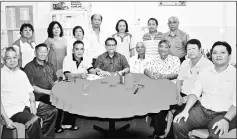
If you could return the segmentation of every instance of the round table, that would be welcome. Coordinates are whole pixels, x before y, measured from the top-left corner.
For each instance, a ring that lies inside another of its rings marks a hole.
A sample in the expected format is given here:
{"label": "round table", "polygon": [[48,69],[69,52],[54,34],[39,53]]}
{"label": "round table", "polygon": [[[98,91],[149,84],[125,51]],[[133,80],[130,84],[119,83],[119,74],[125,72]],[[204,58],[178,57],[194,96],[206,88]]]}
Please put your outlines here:
{"label": "round table", "polygon": [[[76,82],[66,82],[64,81],[56,83],[54,87],[52,88],[52,92],[50,96],[50,100],[54,106],[67,112],[88,117],[92,117],[105,118],[111,119],[111,128],[114,128],[113,120],[117,119],[128,118],[136,116],[143,116],[149,113],[157,113],[161,110],[169,109],[170,105],[176,104],[176,85],[171,81],[167,79],[161,79],[155,80],[149,78],[143,74],[138,74],[132,73],[130,79],[133,87],[127,87],[125,79],[125,84],[119,84],[119,76],[112,76],[95,80],[77,79]],[[140,88],[136,94],[134,94],[137,84],[141,84],[145,87]],[[87,85],[86,89],[82,89]]]}

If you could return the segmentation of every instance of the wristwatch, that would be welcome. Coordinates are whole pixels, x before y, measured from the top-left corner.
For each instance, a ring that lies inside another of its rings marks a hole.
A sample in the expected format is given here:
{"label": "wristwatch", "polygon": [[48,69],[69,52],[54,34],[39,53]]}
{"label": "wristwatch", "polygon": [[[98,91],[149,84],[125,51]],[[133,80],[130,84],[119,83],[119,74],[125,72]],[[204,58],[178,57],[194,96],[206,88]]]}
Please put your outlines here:
{"label": "wristwatch", "polygon": [[230,122],[231,121],[227,118],[223,116],[222,119],[226,120],[229,124]]}

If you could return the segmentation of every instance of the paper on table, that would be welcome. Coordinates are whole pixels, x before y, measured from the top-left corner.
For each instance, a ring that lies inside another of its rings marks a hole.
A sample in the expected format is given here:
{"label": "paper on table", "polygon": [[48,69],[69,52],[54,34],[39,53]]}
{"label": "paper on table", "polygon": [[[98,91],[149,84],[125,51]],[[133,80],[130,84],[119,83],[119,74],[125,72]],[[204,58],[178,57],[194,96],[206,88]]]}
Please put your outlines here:
{"label": "paper on table", "polygon": [[104,78],[105,77],[101,77],[94,74],[88,74],[87,80],[95,80]]}

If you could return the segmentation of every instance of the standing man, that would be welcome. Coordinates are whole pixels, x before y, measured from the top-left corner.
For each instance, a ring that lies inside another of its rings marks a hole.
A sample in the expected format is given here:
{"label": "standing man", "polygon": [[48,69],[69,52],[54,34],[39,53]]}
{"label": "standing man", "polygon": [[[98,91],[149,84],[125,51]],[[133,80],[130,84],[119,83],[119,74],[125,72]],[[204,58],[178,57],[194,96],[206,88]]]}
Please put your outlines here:
{"label": "standing man", "polygon": [[212,59],[214,66],[204,69],[199,73],[197,80],[196,80],[188,98],[184,110],[175,117],[173,126],[174,132],[174,138],[178,139],[183,138],[189,138],[188,132],[194,129],[203,128],[208,128],[209,132],[209,138],[218,138],[232,129],[236,128],[236,68],[229,64],[231,57],[231,46],[226,42],[222,42],[218,41],[213,44],[211,51]]}
{"label": "standing man", "polygon": [[96,75],[97,74],[100,76],[110,76],[111,74],[111,72],[117,72],[121,75],[129,72],[130,69],[127,60],[124,55],[121,54],[116,52],[117,41],[113,38],[107,38],[105,42],[107,52],[105,52],[99,56],[97,60],[95,65],[97,73],[96,71]]}
{"label": "standing man", "polygon": [[168,27],[171,30],[164,34],[164,38],[170,42],[171,44],[170,54],[175,56],[179,57],[181,64],[185,59],[185,57],[187,53],[185,49],[186,44],[189,39],[189,35],[186,33],[178,29],[179,25],[179,21],[177,17],[173,16],[171,16],[168,20]]}
{"label": "standing man", "polygon": [[157,29],[158,27],[158,23],[157,19],[153,18],[150,18],[148,21],[147,25],[148,25],[149,32],[143,35],[143,38],[142,38],[144,42],[144,44],[146,47],[146,54],[147,56],[155,58],[156,57],[159,55],[158,51],[158,47],[157,47],[160,40],[163,40],[164,36],[164,34],[163,33],[158,31]]}
{"label": "standing man", "polygon": [[142,73],[143,75],[145,67],[145,66],[149,60],[150,59],[149,57],[145,55],[146,51],[146,48],[143,42],[137,42],[136,47],[137,55],[134,56],[130,58],[129,62],[130,68],[130,72],[133,73]]}
{"label": "standing man", "polygon": [[91,30],[86,34],[86,38],[90,43],[89,47],[88,48],[88,52],[91,52],[88,54],[90,59],[93,59],[92,62],[93,67],[98,56],[105,52],[105,40],[110,36],[105,31],[101,29],[101,25],[103,18],[101,15],[97,14],[93,14],[91,17],[92,30]]}

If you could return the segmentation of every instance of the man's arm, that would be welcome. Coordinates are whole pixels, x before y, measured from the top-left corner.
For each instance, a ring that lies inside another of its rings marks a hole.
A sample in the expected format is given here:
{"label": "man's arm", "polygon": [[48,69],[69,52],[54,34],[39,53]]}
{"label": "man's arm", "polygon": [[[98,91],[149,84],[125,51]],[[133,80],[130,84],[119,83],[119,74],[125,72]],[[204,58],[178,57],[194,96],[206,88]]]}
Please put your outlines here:
{"label": "man's arm", "polygon": [[31,92],[30,95],[30,107],[31,113],[36,114],[37,112],[35,100],[35,96],[33,92]]}
{"label": "man's arm", "polygon": [[122,60],[121,58],[122,62],[122,66],[123,70],[120,71],[123,73],[129,73],[130,69],[130,67],[126,58],[124,55],[121,56]]}
{"label": "man's arm", "polygon": [[171,79],[169,80],[177,79],[178,74],[161,74],[161,77],[164,78]]}
{"label": "man's arm", "polygon": [[224,117],[225,117],[231,121],[236,115],[236,107],[232,105],[228,111],[225,115]]}
{"label": "man's arm", "polygon": [[1,114],[3,118],[4,122],[5,121],[7,128],[14,129],[16,126],[10,118],[8,117],[2,104],[2,100],[1,102]]}
{"label": "man's arm", "polygon": [[177,90],[177,96],[178,104],[181,105],[181,94],[180,96],[181,89],[182,83],[183,85],[183,80],[178,80],[177,78],[176,82]]}
{"label": "man's arm", "polygon": [[33,88],[34,88],[34,92],[40,94],[45,94],[50,95],[51,94],[51,90],[44,89],[34,85]]}

